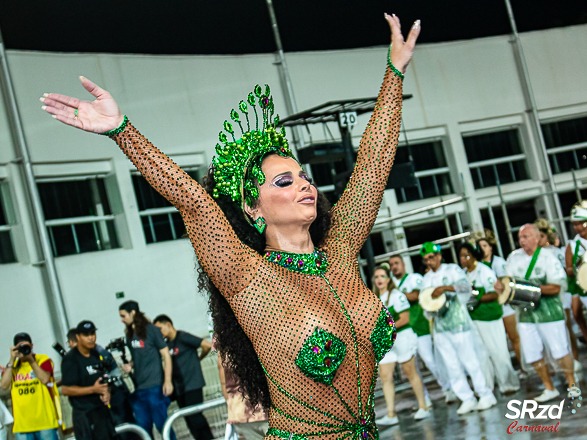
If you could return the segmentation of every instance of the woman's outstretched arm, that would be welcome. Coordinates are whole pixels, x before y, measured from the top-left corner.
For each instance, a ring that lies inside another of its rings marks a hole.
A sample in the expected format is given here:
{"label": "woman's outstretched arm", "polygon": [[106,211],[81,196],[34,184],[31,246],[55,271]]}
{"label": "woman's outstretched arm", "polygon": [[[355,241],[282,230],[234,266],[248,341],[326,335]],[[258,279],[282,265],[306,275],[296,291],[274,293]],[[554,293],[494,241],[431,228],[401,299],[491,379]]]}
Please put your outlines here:
{"label": "woman's outstretched arm", "polygon": [[361,139],[355,167],[346,189],[332,211],[333,221],[328,241],[332,243],[344,243],[350,247],[353,257],[359,252],[371,229],[377,216],[385,187],[395,156],[401,124],[402,94],[403,73],[411,59],[420,28],[420,24],[417,20],[412,27],[405,41],[402,35],[399,19],[395,16],[384,15],[390,27],[392,44],[390,55],[391,63],[397,71],[392,70],[391,66],[387,67],[374,110]]}
{"label": "woman's outstretched arm", "polygon": [[117,104],[109,93],[86,78],[80,77],[83,87],[95,97],[95,101],[86,101],[60,94],[46,94],[41,98],[43,109],[65,124],[90,132],[110,135],[150,184],[157,191],[178,209],[185,223],[187,231],[199,261],[214,283],[224,295],[229,296],[242,290],[248,283],[254,273],[260,257],[251,249],[243,244],[237,237],[221,209],[202,187],[167,156],[146,139],[121,113]]}

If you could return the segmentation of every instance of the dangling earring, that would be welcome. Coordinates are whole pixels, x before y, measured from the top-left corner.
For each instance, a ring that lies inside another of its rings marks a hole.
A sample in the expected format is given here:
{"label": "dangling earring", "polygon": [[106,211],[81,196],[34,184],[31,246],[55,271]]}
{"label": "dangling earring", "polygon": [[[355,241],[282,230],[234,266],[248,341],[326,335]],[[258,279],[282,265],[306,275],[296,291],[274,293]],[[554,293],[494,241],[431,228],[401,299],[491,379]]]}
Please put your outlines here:
{"label": "dangling earring", "polygon": [[264,218],[265,217],[259,216],[254,222],[254,226],[256,230],[257,230],[259,234],[263,234],[264,231],[266,227],[266,222]]}

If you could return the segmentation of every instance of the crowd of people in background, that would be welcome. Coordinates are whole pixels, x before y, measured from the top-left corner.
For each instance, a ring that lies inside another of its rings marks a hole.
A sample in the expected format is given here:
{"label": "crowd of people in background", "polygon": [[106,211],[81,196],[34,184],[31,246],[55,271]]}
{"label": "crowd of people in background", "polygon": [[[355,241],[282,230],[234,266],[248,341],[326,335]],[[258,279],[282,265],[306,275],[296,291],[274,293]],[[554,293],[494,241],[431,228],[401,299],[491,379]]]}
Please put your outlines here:
{"label": "crowd of people in background", "polygon": [[[381,426],[397,425],[399,421],[395,408],[395,381],[397,364],[411,386],[417,402],[414,420],[430,417],[433,403],[422,378],[422,369],[428,370],[440,386],[446,405],[460,400],[457,415],[486,410],[497,404],[496,393],[510,395],[520,390],[520,380],[525,380],[533,369],[543,384],[543,392],[532,398],[541,404],[561,395],[553,383],[552,372],[560,373],[566,383],[569,395],[580,393],[578,375],[582,370],[574,327],[579,327],[583,344],[587,339],[587,327],[583,310],[587,305],[587,293],[576,277],[587,248],[587,201],[580,201],[572,208],[571,221],[576,236],[564,246],[550,223],[543,218],[518,230],[518,248],[505,258],[498,256],[495,235],[489,230],[471,234],[470,240],[457,245],[458,265],[444,262],[441,245],[426,241],[420,249],[424,274],[408,273],[402,255],[394,255],[373,270],[372,288],[393,317],[398,334],[394,347],[380,361],[379,372],[387,413],[376,421]],[[14,336],[9,359],[2,373],[1,388],[11,391],[12,413],[0,402],[0,434],[6,439],[6,426],[11,424],[16,440],[55,440],[60,429],[66,430],[58,392],[68,397],[72,408],[73,432],[78,440],[114,438],[116,425],[135,422],[153,436],[153,427],[162,432],[171,400],[176,400],[180,408],[203,402],[205,382],[200,362],[212,349],[212,342],[175,328],[170,316],[160,314],[151,323],[135,301],[127,301],[119,306],[119,315],[125,326],[125,338],[107,349],[97,344],[97,329],[92,321],[83,320],[67,334],[69,351],[62,353],[60,384],[55,381],[54,364],[48,355],[35,353],[31,336],[23,331]],[[226,439],[237,439],[239,434],[251,438],[262,438],[267,429],[268,413],[259,406],[254,408],[243,398],[233,375],[218,358],[218,371],[228,409]],[[200,413],[186,417],[186,424],[193,438],[200,440],[215,438],[206,418]],[[511,294],[508,283],[533,285],[540,294],[537,303]]]}
{"label": "crowd of people in background", "polygon": [[458,399],[461,403],[457,410],[458,415],[489,409],[497,403],[496,392],[509,396],[520,389],[520,383],[533,370],[543,384],[542,394],[531,397],[541,404],[559,397],[561,393],[553,384],[552,373],[560,373],[565,382],[568,397],[576,398],[580,395],[579,379],[582,371],[574,323],[581,331],[584,344],[587,339],[584,309],[587,304],[584,257],[587,246],[587,201],[579,201],[572,208],[569,218],[576,236],[564,245],[548,220],[541,218],[518,229],[518,248],[505,259],[498,255],[495,236],[490,230],[472,233],[467,241],[457,245],[458,264],[444,263],[441,246],[432,242],[425,242],[420,249],[424,274],[407,274],[402,256],[395,255],[374,270],[373,289],[397,321],[398,335],[396,344],[380,364],[380,374],[388,413],[376,421],[381,425],[394,425],[400,422],[395,414],[393,385],[395,361],[399,361],[405,374],[413,388],[418,401],[418,408],[412,417],[417,420],[427,417],[432,404],[425,387],[422,392],[421,367],[411,367],[418,356],[443,390],[446,404]]}

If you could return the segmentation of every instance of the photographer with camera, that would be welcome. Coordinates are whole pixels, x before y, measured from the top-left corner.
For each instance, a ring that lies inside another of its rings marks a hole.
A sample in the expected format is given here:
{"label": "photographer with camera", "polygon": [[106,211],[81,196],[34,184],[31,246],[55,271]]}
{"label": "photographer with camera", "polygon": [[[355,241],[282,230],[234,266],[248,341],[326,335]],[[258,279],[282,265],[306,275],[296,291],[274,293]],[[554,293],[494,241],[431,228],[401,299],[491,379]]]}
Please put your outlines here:
{"label": "photographer with camera", "polygon": [[10,358],[3,373],[0,385],[2,389],[11,391],[14,422],[13,431],[16,440],[57,440],[60,409],[55,406],[57,389],[53,377],[53,363],[47,355],[34,353],[32,340],[29,334],[22,332],[15,335],[13,341],[13,345],[10,349]]}
{"label": "photographer with camera", "polygon": [[110,409],[110,400],[111,396],[109,386],[117,379],[108,375],[109,370],[104,358],[96,349],[96,328],[92,321],[80,321],[76,328],[77,345],[64,356],[61,367],[62,373],[62,393],[68,396],[73,410],[73,426],[76,440],[109,440],[115,437],[114,423]]}

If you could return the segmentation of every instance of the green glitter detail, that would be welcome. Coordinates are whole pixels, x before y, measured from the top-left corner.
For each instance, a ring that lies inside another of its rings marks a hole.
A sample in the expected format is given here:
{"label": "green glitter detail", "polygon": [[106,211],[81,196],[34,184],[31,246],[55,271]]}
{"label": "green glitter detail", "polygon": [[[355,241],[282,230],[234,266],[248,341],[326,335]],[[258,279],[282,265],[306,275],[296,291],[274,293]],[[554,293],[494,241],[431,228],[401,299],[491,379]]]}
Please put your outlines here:
{"label": "green glitter detail", "polygon": [[127,116],[125,114],[122,123],[116,128],[100,134],[106,136],[111,137],[116,135],[122,132],[126,127],[129,121]]}
{"label": "green glitter detail", "polygon": [[293,271],[309,275],[321,275],[325,273],[328,267],[328,261],[325,253],[317,249],[316,249],[310,254],[298,254],[279,251],[269,251],[265,253],[265,259]]}
{"label": "green glitter detail", "polygon": [[[325,416],[342,423],[346,423],[345,420],[338,417],[320,409],[301,400],[297,398],[287,391],[275,381],[271,375],[270,375],[261,361],[259,360],[261,366],[267,378],[277,387],[280,392],[290,399],[299,404],[305,408],[318,413]],[[292,416],[286,415],[284,414],[287,418],[298,421],[298,419]],[[308,421],[307,424],[316,424],[317,422]]]}
{"label": "green glitter detail", "polygon": [[[220,132],[218,138],[220,142],[215,147],[216,155],[212,160],[215,187],[213,191],[213,197],[217,198],[223,195],[230,197],[233,202],[254,206],[255,202],[259,196],[258,186],[265,182],[265,176],[261,169],[261,161],[268,153],[275,153],[284,157],[294,157],[285,135],[285,130],[277,126],[279,119],[274,113],[274,106],[270,88],[266,84],[264,92],[260,85],[256,85],[253,93],[249,93],[247,101],[240,101],[238,108],[246,120],[246,130],[244,130],[238,110],[232,109],[230,113],[230,119],[238,124],[242,134],[240,138],[236,138],[233,124],[224,120],[223,128],[225,132]],[[249,106],[253,109],[255,116],[255,124],[252,128],[249,118]],[[260,125],[257,107],[260,109],[262,120]]]}
{"label": "green glitter detail", "polygon": [[359,361],[359,356],[358,341],[356,333],[353,322],[348,313],[344,304],[338,295],[335,289],[326,277],[322,273],[321,277],[325,280],[331,292],[339,304],[344,315],[348,323],[350,328],[353,341],[353,348],[355,356],[355,362],[357,378],[358,402],[359,410],[359,414],[362,418],[363,414],[362,404],[361,389],[361,381]]}
{"label": "green glitter detail", "polygon": [[393,346],[397,333],[394,322],[388,310],[383,308],[369,339],[373,346],[377,364]]}
{"label": "green glitter detail", "polygon": [[390,44],[388,51],[387,59],[387,63],[391,71],[402,80],[404,79],[404,74],[396,68],[393,64],[391,60],[391,46]]}
{"label": "green glitter detail", "polygon": [[305,341],[294,362],[306,376],[318,382],[328,385],[332,384],[336,371],[342,363],[346,354],[346,348],[343,342],[333,334],[317,327],[312,334]]}
{"label": "green glitter detail", "polygon": [[298,440],[307,440],[307,437],[304,436],[299,434],[296,434],[274,428],[271,428],[267,431],[266,436],[273,436],[285,439]]}

